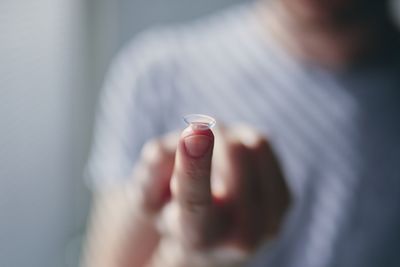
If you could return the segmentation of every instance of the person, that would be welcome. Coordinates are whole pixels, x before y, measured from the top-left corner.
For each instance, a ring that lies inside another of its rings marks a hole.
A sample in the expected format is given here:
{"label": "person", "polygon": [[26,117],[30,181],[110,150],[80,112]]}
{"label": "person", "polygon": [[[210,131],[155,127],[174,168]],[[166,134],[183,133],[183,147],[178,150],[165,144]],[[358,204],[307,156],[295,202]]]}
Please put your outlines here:
{"label": "person", "polygon": [[[139,36],[122,51],[112,65],[101,100],[94,145],[88,171],[95,188],[95,202],[83,260],[83,266],[145,266],[149,267],[208,266],[339,267],[400,266],[400,212],[398,204],[400,200],[399,160],[400,154],[399,33],[389,14],[389,0],[271,0],[247,3],[186,25],[154,29]],[[182,116],[191,113],[207,114],[216,118],[219,127],[213,130],[188,127],[180,134]]]}

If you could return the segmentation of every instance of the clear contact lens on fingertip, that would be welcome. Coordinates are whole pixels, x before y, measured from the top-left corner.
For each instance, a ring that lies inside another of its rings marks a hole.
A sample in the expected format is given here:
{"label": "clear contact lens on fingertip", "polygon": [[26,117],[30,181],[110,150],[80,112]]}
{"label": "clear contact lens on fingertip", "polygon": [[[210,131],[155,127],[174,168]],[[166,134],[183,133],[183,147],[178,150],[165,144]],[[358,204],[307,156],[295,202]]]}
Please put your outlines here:
{"label": "clear contact lens on fingertip", "polygon": [[183,119],[186,123],[194,129],[199,130],[205,130],[210,129],[214,127],[216,123],[216,120],[210,116],[201,114],[190,114],[185,116],[184,115]]}

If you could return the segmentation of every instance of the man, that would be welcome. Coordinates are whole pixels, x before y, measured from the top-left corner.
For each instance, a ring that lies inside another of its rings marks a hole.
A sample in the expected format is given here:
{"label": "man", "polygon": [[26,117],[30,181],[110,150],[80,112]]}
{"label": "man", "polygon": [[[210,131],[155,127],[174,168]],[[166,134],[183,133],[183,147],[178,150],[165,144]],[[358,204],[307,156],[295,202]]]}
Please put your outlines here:
{"label": "man", "polygon": [[[349,266],[399,266],[400,230],[400,182],[398,178],[400,153],[400,111],[398,33],[390,19],[387,1],[335,0],[271,0],[240,7],[184,27],[155,31],[142,35],[119,56],[113,67],[102,99],[95,144],[89,167],[90,174],[99,187],[85,257],[85,266],[242,266],[248,264],[278,267]],[[189,128],[176,135],[182,114],[202,113],[214,116],[224,126],[214,131]]]}

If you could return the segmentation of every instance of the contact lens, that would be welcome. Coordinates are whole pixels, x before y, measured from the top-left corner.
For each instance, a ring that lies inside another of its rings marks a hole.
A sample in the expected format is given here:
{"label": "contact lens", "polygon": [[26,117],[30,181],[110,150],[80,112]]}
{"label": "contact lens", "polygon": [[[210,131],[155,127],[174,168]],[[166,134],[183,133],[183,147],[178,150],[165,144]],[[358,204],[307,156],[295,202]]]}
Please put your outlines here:
{"label": "contact lens", "polygon": [[205,130],[210,129],[215,126],[216,122],[217,121],[213,118],[209,116],[201,114],[190,114],[183,117],[184,121],[194,129],[197,130]]}

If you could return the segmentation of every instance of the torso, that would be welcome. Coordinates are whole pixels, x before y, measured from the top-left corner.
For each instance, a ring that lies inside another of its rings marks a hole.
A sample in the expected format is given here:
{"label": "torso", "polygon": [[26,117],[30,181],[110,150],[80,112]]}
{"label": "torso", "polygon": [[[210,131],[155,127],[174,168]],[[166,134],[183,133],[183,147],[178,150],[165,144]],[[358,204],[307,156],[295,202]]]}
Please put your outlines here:
{"label": "torso", "polygon": [[369,67],[343,73],[334,73],[294,60],[272,42],[264,42],[255,35],[255,25],[248,11],[239,10],[237,18],[229,13],[219,21],[212,21],[182,32],[176,43],[176,55],[174,65],[174,76],[169,84],[171,106],[168,113],[164,114],[170,129],[181,127],[180,118],[188,113],[202,113],[210,115],[227,124],[239,122],[249,124],[264,133],[273,145],[296,201],[281,239],[275,246],[275,253],[271,253],[271,266],[389,266],[400,263],[400,259],[391,248],[400,247],[400,161],[400,80],[399,65]]}

